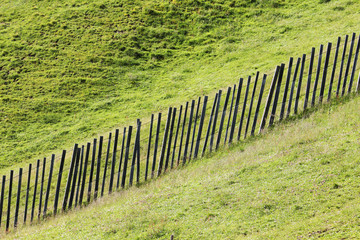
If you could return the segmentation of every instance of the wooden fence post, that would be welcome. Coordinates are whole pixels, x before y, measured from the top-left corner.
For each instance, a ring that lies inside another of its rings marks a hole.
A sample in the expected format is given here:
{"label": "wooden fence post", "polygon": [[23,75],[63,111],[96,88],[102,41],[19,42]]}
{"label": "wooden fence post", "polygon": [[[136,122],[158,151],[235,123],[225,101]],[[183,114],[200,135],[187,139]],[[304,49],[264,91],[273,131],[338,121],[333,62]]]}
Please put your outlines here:
{"label": "wooden fence post", "polygon": [[212,151],[213,143],[216,131],[216,128],[217,118],[220,106],[222,90],[219,90],[218,95],[217,104],[216,106],[214,119],[213,123],[211,136],[210,141],[210,152]]}
{"label": "wooden fence post", "polygon": [[102,184],[101,193],[101,197],[103,197],[105,186],[106,181],[106,177],[108,165],[109,156],[111,147],[111,142],[112,134],[110,131],[109,136],[107,150],[105,161],[105,165],[104,168]]}
{"label": "wooden fence post", "polygon": [[9,185],[8,199],[7,216],[6,225],[6,229],[7,233],[9,231],[10,223],[11,204],[12,192],[13,175],[14,171],[12,169],[10,172]]}
{"label": "wooden fence post", "polygon": [[60,164],[58,175],[57,185],[55,194],[54,205],[54,217],[57,213],[58,203],[58,199],[59,199],[61,183],[62,175],[64,164],[66,154],[66,150],[63,150],[61,159]]}
{"label": "wooden fence post", "polygon": [[312,72],[313,70],[313,65],[315,54],[315,48],[312,48],[311,56],[310,59],[308,75],[306,90],[304,102],[304,110],[308,109],[307,108],[310,91],[311,83]]}
{"label": "wooden fence post", "polygon": [[318,59],[318,63],[316,72],[316,76],[313,89],[313,93],[311,106],[313,107],[315,105],[315,101],[317,88],[319,78],[321,69],[322,56],[323,52],[323,46],[321,43],[320,47]]}
{"label": "wooden fence post", "polygon": [[148,145],[146,161],[145,176],[145,181],[147,181],[148,172],[150,156],[151,146],[152,132],[153,126],[154,114],[151,114],[150,130],[149,131]]}
{"label": "wooden fence post", "polygon": [[37,192],[38,179],[40,163],[40,161],[38,158],[37,163],[35,179],[34,190],[32,205],[31,216],[31,222],[33,221],[35,208],[35,204]]}
{"label": "wooden fence post", "polygon": [[266,81],[267,75],[265,74],[264,73],[262,83],[260,91],[257,105],[254,117],[252,129],[251,134],[251,136],[254,136],[255,132],[256,125],[257,121],[258,114],[260,110],[261,102],[264,89]]}
{"label": "wooden fence post", "polygon": [[63,201],[62,210],[65,211],[67,206],[67,203],[69,195],[71,184],[73,172],[76,160],[77,151],[78,147],[78,144],[75,144],[74,146],[71,163],[70,166],[69,172],[67,180],[65,192]]}
{"label": "wooden fence post", "polygon": [[242,90],[243,78],[240,78],[239,81],[237,94],[235,102],[234,113],[232,121],[232,123],[229,138],[229,144],[231,144],[233,139],[236,123],[237,116],[238,112],[239,105],[241,93]]}
{"label": "wooden fence post", "polygon": [[220,121],[219,129],[216,144],[215,149],[217,150],[220,143],[222,132],[224,121],[225,121],[226,111],[229,99],[231,92],[231,87],[228,87],[228,90],[226,95],[223,109],[222,114]]}
{"label": "wooden fence post", "polygon": [[91,144],[88,142],[87,144],[85,158],[83,174],[82,179],[81,189],[80,191],[79,204],[81,207],[83,200],[83,196],[85,188],[86,181],[87,167],[89,158],[90,148]]}
{"label": "wooden fence post", "polygon": [[[82,170],[84,157],[84,145],[82,145],[80,155],[80,160],[79,164],[80,164],[79,168],[79,172],[78,176],[76,192],[75,201],[74,207],[76,208],[79,200],[80,187],[82,174]],[[80,149],[79,150],[80,152]]]}
{"label": "wooden fence post", "polygon": [[114,176],[115,171],[116,157],[117,147],[118,143],[119,129],[116,129],[115,132],[114,143],[112,157],[112,161],[110,177],[109,190],[109,194],[111,194],[113,190],[113,186]]}
{"label": "wooden fence post", "polygon": [[141,129],[141,122],[139,118],[138,121],[138,131],[139,133],[138,138],[136,143],[137,145],[136,161],[137,163],[137,184],[139,184],[140,178],[140,145]]}
{"label": "wooden fence post", "polygon": [[194,158],[197,158],[199,150],[201,138],[203,126],[206,112],[206,108],[208,99],[208,96],[205,96],[204,99],[203,105],[202,112],[200,120],[198,132],[197,137],[195,149],[194,156]]}
{"label": "wooden fence post", "polygon": [[129,125],[128,132],[128,136],[126,146],[124,160],[124,165],[122,178],[121,187],[124,188],[125,188],[126,177],[128,161],[129,157],[130,146],[131,142],[132,128],[134,127],[130,126]]}
{"label": "wooden fence post", "polygon": [[53,171],[54,163],[55,159],[55,155],[53,154],[52,153],[51,160],[49,174],[47,188],[45,198],[44,206],[44,210],[43,217],[46,217],[48,203],[50,191],[51,189],[51,183]]}
{"label": "wooden fence post", "polygon": [[212,121],[214,113],[215,108],[217,103],[218,93],[216,93],[214,101],[211,112],[209,119],[209,122],[206,135],[204,143],[202,152],[202,156],[204,156],[206,149],[208,139],[210,134],[212,123]]}
{"label": "wooden fence post", "polygon": [[338,97],[340,92],[341,81],[342,77],[343,69],[345,61],[347,45],[348,39],[348,35],[346,35],[345,38],[344,42],[344,46],[342,56],[341,62],[339,75],[337,88],[336,97]]}
{"label": "wooden fence post", "polygon": [[164,161],[165,154],[166,148],[167,140],[169,129],[170,124],[171,120],[172,108],[171,106],[168,110],[168,113],[166,123],[163,140],[160,156],[158,167],[158,171],[157,176],[160,176],[161,174]]}
{"label": "wooden fence post", "polygon": [[100,136],[99,143],[99,147],[97,161],[96,177],[95,182],[94,198],[95,200],[97,199],[99,186],[100,180],[101,160],[102,150],[103,140],[103,136]]}
{"label": "wooden fence post", "polygon": [[234,84],[233,89],[232,97],[229,111],[229,115],[227,123],[226,132],[225,131],[224,145],[226,144],[228,136],[228,132],[230,124],[232,113],[234,100],[235,96],[236,88],[236,84]]}
{"label": "wooden fence post", "polygon": [[119,164],[118,170],[117,181],[116,189],[118,189],[120,185],[120,177],[122,162],[124,151],[126,136],[126,127],[124,127],[122,143],[121,151],[120,155]]}
{"label": "wooden fence post", "polygon": [[[287,98],[288,90],[290,82],[291,77],[291,73],[293,62],[293,58],[291,57],[290,56],[289,63],[287,74],[285,85],[283,97],[281,109],[280,114],[279,121],[282,121],[284,117],[286,102],[287,102]],[[305,102],[307,101],[305,98]],[[310,65],[311,67],[311,64]]]}
{"label": "wooden fence post", "polygon": [[158,113],[158,117],[156,133],[154,148],[153,161],[152,167],[151,178],[153,178],[154,177],[156,164],[157,152],[159,137],[160,130],[161,126],[161,113]]}
{"label": "wooden fence post", "polygon": [[280,91],[282,80],[284,70],[285,66],[285,64],[281,64],[280,70],[279,73],[278,80],[276,85],[276,89],[274,99],[272,110],[271,114],[270,115],[269,126],[272,126],[274,122],[276,114],[277,105],[279,96],[280,95]]}
{"label": "wooden fence post", "polygon": [[243,105],[242,112],[239,125],[237,140],[239,141],[240,139],[242,127],[244,119],[245,113],[247,102],[248,94],[250,85],[251,77],[250,75],[248,78],[248,79],[245,93]]}
{"label": "wooden fence post", "polygon": [[344,77],[342,93],[342,97],[345,93],[345,90],[348,76],[351,62],[353,48],[354,46],[355,38],[356,34],[354,33],[353,32],[352,39],[349,52],[347,65],[346,68]]}
{"label": "wooden fence post", "polygon": [[323,72],[322,81],[321,85],[319,98],[319,102],[322,103],[325,87],[326,80],[328,68],[329,60],[331,52],[332,43],[329,42],[327,48],[325,59],[324,67]]}
{"label": "wooden fence post", "polygon": [[173,168],[174,161],[175,157],[176,149],[177,140],[180,127],[182,113],[182,109],[183,107],[181,104],[180,109],[179,116],[177,125],[175,137],[173,149],[172,159],[171,164],[171,168]]}
{"label": "wooden fence post", "polygon": [[332,72],[330,80],[328,95],[327,101],[330,101],[331,97],[331,93],[334,79],[336,70],[338,54],[340,46],[341,38],[342,37],[338,37],[338,38],[335,54],[334,59]]}
{"label": "wooden fence post", "polygon": [[20,168],[19,170],[18,183],[18,187],[16,203],[15,213],[14,220],[14,228],[18,227],[17,226],[18,220],[19,209],[20,205],[21,187],[22,175],[22,170],[24,169]]}
{"label": "wooden fence post", "polygon": [[2,219],[3,210],[4,200],[5,188],[6,180],[6,176],[4,175],[3,174],[2,181],[1,193],[0,198],[0,225],[1,227]]}
{"label": "wooden fence post", "polygon": [[247,121],[244,134],[244,139],[246,138],[248,130],[250,124],[250,120],[252,111],[253,104],[256,91],[257,84],[259,76],[259,71],[257,71],[254,83],[252,95],[250,104],[249,109]]}
{"label": "wooden fence post", "polygon": [[96,153],[97,139],[93,139],[92,155],[92,159],[90,168],[89,181],[87,197],[87,202],[89,203],[91,199],[91,192],[92,188],[93,176],[95,165],[96,157]]}
{"label": "wooden fence post", "polygon": [[287,118],[289,117],[291,110],[292,101],[293,97],[294,89],[295,89],[296,79],[298,71],[300,64],[300,60],[302,59],[298,58],[297,61],[294,73],[293,78],[291,89],[289,97],[288,107],[286,117]]}
{"label": "wooden fence post", "polygon": [[46,164],[46,158],[44,158],[43,161],[42,173],[40,187],[39,202],[38,219],[42,218],[41,217],[42,207],[42,202],[43,192],[45,177],[45,172],[46,168],[45,170]]}
{"label": "wooden fence post", "polygon": [[359,52],[360,48],[360,33],[359,36],[358,41],[355,53],[353,66],[351,75],[348,89],[348,93],[352,92],[351,91],[352,86],[355,73],[358,57]]}
{"label": "wooden fence post", "polygon": [[195,116],[193,131],[192,139],[191,144],[190,152],[189,156],[189,160],[191,159],[193,151],[195,137],[196,131],[197,122],[199,111],[201,101],[201,97],[199,97],[198,100]]}
{"label": "wooden fence post", "polygon": [[184,115],[184,119],[182,125],[182,130],[180,140],[180,144],[178,154],[177,165],[179,165],[180,160],[181,156],[181,152],[183,140],[183,136],[184,134],[186,121],[188,106],[189,103],[187,101],[186,103]]}
{"label": "wooden fence post", "polygon": [[302,59],[300,72],[298,84],[296,98],[295,97],[294,113],[297,114],[298,112],[298,103],[300,98],[301,90],[303,75],[305,64],[306,58],[306,54],[303,54]]}
{"label": "wooden fence post", "polygon": [[174,107],[173,112],[172,118],[171,122],[169,135],[168,146],[166,155],[165,168],[165,172],[167,169],[169,164],[169,160],[171,152],[171,148],[173,133],[174,126],[175,122],[176,114],[177,109],[175,108]]}
{"label": "wooden fence post", "polygon": [[80,160],[80,149],[79,147],[76,151],[76,160],[75,164],[73,177],[71,190],[70,195],[68,207],[68,209],[71,209],[72,207],[73,201],[74,199],[76,186],[77,180],[78,169]]}
{"label": "wooden fence post", "polygon": [[260,126],[259,133],[260,134],[264,128],[266,124],[266,121],[267,117],[271,102],[273,94],[275,89],[276,83],[278,79],[278,75],[281,67],[277,66],[273,77],[269,91],[269,93],[266,102],[262,119]]}
{"label": "wooden fence post", "polygon": [[[30,189],[31,176],[32,164],[29,164],[28,176],[27,180],[27,184],[26,197],[25,202],[24,217],[24,221],[22,222],[26,223],[27,217],[28,201],[29,197]],[[0,227],[1,225],[1,216],[0,217]],[[1,215],[1,212],[0,214]]]}
{"label": "wooden fence post", "polygon": [[186,162],[188,150],[189,140],[190,142],[191,129],[193,118],[195,104],[195,100],[192,100],[191,104],[191,108],[190,113],[188,127],[186,138],[184,149],[183,164],[187,163]]}

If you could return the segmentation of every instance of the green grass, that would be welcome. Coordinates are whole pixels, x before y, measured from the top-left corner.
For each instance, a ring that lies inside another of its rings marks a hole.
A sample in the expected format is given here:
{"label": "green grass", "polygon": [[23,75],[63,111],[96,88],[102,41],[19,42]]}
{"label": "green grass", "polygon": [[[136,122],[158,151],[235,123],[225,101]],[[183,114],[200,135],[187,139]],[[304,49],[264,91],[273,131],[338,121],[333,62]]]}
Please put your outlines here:
{"label": "green grass", "polygon": [[289,56],[299,56],[304,52],[308,53],[312,47],[358,30],[360,4],[356,1],[342,0],[334,1],[235,1],[229,2],[215,1],[215,4],[208,1],[132,1],[109,0],[95,1],[12,1],[0,0],[0,19],[0,146],[2,150],[0,165],[4,174],[17,163],[22,166],[24,162],[34,162],[38,158],[70,148],[74,142],[83,142],[98,134],[133,122],[137,118],[148,119],[149,113],[162,110],[175,103],[183,102],[203,94],[213,93],[215,89],[225,87],[235,82],[238,77],[253,74],[258,70],[265,72],[272,71],[275,65],[287,61]]}
{"label": "green grass", "polygon": [[359,184],[358,177],[360,173],[359,162],[359,96],[345,101],[336,101],[321,107],[318,111],[276,126],[262,135],[234,145],[229,149],[216,153],[212,157],[193,162],[145,185],[104,198],[84,209],[80,209],[42,224],[22,228],[5,236],[18,239],[88,239],[169,239],[172,233],[178,239],[322,239],[359,238]]}

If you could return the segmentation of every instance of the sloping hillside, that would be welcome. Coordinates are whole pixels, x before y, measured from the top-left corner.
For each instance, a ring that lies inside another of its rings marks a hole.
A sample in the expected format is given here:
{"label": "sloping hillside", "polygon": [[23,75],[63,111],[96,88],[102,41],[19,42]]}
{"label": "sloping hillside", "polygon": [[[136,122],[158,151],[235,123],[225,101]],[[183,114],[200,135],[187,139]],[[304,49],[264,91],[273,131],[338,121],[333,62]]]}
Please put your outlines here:
{"label": "sloping hillside", "polygon": [[26,227],[8,235],[9,238],[24,239],[114,239],[170,239],[172,233],[176,239],[344,239],[359,239],[359,195],[360,183],[358,179],[360,173],[359,160],[360,151],[359,96],[348,101],[328,104],[315,113],[277,126],[266,134],[235,145],[231,149],[215,154],[212,158],[191,163],[185,168],[180,168],[139,188],[134,188],[106,198],[85,208],[46,222],[38,226]]}
{"label": "sloping hillside", "polygon": [[253,74],[256,70],[267,71],[280,62],[287,61],[288,55],[298,55],[310,50],[312,46],[328,41],[333,41],[337,36],[347,34],[358,29],[360,4],[356,1],[342,0],[334,1],[211,1],[125,1],[113,0],[91,1],[16,1],[0,0],[0,124],[1,148],[0,164],[2,168],[23,162],[34,162],[35,157],[40,157],[69,147],[76,141],[82,141],[98,133],[129,122],[138,117],[148,117],[150,112],[161,110],[170,104],[186,100],[228,85],[239,77]]}

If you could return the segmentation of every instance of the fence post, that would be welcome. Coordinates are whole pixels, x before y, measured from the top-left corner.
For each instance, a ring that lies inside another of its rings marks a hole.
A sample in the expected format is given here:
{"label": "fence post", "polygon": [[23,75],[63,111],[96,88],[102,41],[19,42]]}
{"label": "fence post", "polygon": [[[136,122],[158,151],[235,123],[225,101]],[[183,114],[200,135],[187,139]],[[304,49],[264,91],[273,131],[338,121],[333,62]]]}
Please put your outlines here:
{"label": "fence post", "polygon": [[183,137],[185,129],[186,119],[188,107],[188,104],[190,103],[186,102],[184,115],[184,119],[182,125],[182,130],[180,140],[180,144],[178,154],[177,165],[179,165],[180,160],[181,156],[181,152],[183,140]]}
{"label": "fence post", "polygon": [[40,163],[40,161],[38,158],[37,163],[36,172],[34,188],[33,200],[32,204],[31,217],[31,222],[33,221],[35,208],[36,195],[37,191],[38,179]]}
{"label": "fence post", "polygon": [[55,155],[53,154],[52,153],[50,168],[48,180],[47,189],[45,197],[44,208],[44,212],[43,217],[46,217],[46,215],[48,203],[49,196],[51,188],[51,183],[53,170],[55,158]]}
{"label": "fence post", "polygon": [[63,150],[61,159],[60,164],[58,176],[57,185],[55,194],[54,205],[54,217],[57,214],[58,202],[60,191],[62,175],[64,164],[66,154],[66,150]]}
{"label": "fence post", "polygon": [[192,139],[191,144],[190,152],[189,156],[189,160],[190,160],[192,156],[194,143],[196,131],[197,120],[198,118],[199,110],[201,101],[201,97],[199,97],[198,100],[195,116],[193,131]]}
{"label": "fence post", "polygon": [[319,102],[322,103],[324,92],[326,80],[328,68],[329,60],[331,52],[332,43],[329,42],[328,44],[326,53],[324,66],[322,80],[321,87],[320,91]]}
{"label": "fence post", "polygon": [[96,157],[96,153],[97,139],[93,139],[93,144],[92,155],[92,159],[90,168],[89,183],[88,187],[87,202],[89,203],[91,199],[91,192],[92,188],[93,176],[95,165]]}
{"label": "fence post", "polygon": [[260,134],[264,128],[266,124],[266,121],[267,117],[271,102],[273,94],[275,89],[276,83],[278,79],[278,76],[280,68],[281,67],[277,66],[273,77],[269,91],[269,93],[266,102],[262,119],[260,126],[259,133]]}
{"label": "fence post", "polygon": [[167,170],[169,162],[170,155],[171,151],[171,146],[173,133],[174,123],[175,125],[176,111],[178,109],[174,108],[173,111],[173,112],[170,128],[168,147],[166,157],[165,167],[165,171]]}
{"label": "fence post", "polygon": [[330,101],[331,97],[332,85],[333,87],[333,81],[335,76],[337,61],[339,48],[340,46],[341,39],[339,36],[338,38],[335,54],[334,59],[332,72],[330,80],[328,96],[327,101]]}
{"label": "fence post", "polygon": [[[78,178],[77,183],[76,193],[75,200],[75,208],[76,208],[78,203],[79,197],[80,187],[82,174],[82,170],[84,157],[84,145],[82,145],[81,150],[80,162]],[[79,150],[80,152],[80,149]]]}
{"label": "fence post", "polygon": [[217,150],[220,143],[222,132],[224,121],[225,121],[226,111],[229,99],[231,91],[231,87],[228,87],[228,90],[226,95],[223,109],[222,114],[220,121],[219,129],[216,143],[215,150]]}
{"label": "fence post", "polygon": [[208,99],[208,96],[205,96],[203,105],[202,112],[200,120],[198,132],[197,137],[195,149],[194,155],[194,159],[197,158],[200,145],[201,138],[203,125],[204,123],[205,116],[206,112],[206,108]]}
{"label": "fence post", "polygon": [[217,118],[220,106],[220,105],[222,90],[219,90],[218,95],[217,103],[215,111],[215,114],[213,123],[211,136],[210,141],[210,152],[212,151],[213,143],[215,135],[216,129]]}
{"label": "fence post", "polygon": [[151,147],[152,132],[153,124],[154,114],[151,114],[151,118],[149,134],[148,146],[147,153],[146,163],[145,176],[145,181],[147,181],[148,172],[149,164],[150,155]]}
{"label": "fence post", "polygon": [[321,65],[323,49],[323,45],[321,43],[320,47],[318,59],[318,63],[316,72],[316,76],[313,89],[313,93],[311,106],[313,107],[315,105],[315,101],[317,88],[319,78],[321,69]]}
{"label": "fence post", "polygon": [[45,176],[46,159],[45,157],[43,160],[42,174],[41,179],[40,189],[39,200],[38,220],[39,219],[41,218],[42,206],[43,187],[44,186]]}
{"label": "fence post", "polygon": [[[290,56],[289,63],[287,74],[285,85],[283,97],[281,109],[280,114],[279,121],[282,121],[284,117],[285,109],[287,98],[288,90],[290,82],[291,76],[292,67],[293,63],[293,58],[291,57]],[[310,61],[310,66],[312,66],[311,63]],[[307,100],[308,99],[305,99],[305,103]]]}
{"label": "fence post", "polygon": [[77,178],[78,169],[80,160],[80,149],[79,147],[76,151],[76,160],[75,164],[74,173],[73,177],[71,190],[70,195],[68,207],[68,209],[71,209],[72,207],[73,201],[74,199],[76,186]]}
{"label": "fence post", "polygon": [[340,92],[341,81],[343,70],[344,65],[345,61],[347,45],[348,39],[348,35],[346,35],[345,38],[344,42],[344,46],[342,56],[339,75],[338,82],[338,84],[337,88],[336,97],[338,97]]}
{"label": "fence post", "polygon": [[[139,148],[138,142],[140,135],[140,128],[141,124],[139,119],[137,119],[137,129],[135,137],[134,148],[130,170],[129,181],[129,187],[131,187],[133,183],[134,170],[135,170],[136,159],[138,151],[138,146]],[[139,166],[138,167],[139,169]]]}
{"label": "fence post", "polygon": [[122,178],[121,187],[124,188],[125,186],[126,179],[127,167],[129,156],[130,146],[131,142],[132,128],[134,127],[130,126],[129,125],[128,132],[128,136],[126,146],[124,160],[124,165]]}
{"label": "fence post", "polygon": [[227,123],[226,131],[225,134],[224,145],[226,144],[228,135],[229,125],[230,127],[230,122],[232,114],[234,100],[236,89],[236,84],[234,84],[233,89],[232,97],[230,106],[229,115]]}
{"label": "fence post", "polygon": [[214,113],[215,108],[216,106],[218,95],[218,93],[216,93],[214,100],[214,101],[211,112],[209,119],[209,122],[206,135],[204,143],[202,153],[202,155],[203,157],[206,150],[207,143],[210,133],[212,124],[212,120]]}
{"label": "fence post", "polygon": [[85,188],[86,180],[87,168],[89,156],[90,150],[90,146],[91,146],[89,142],[87,144],[85,158],[83,174],[82,179],[81,189],[80,191],[79,204],[81,207],[83,200],[83,196]]}
{"label": "fence post", "polygon": [[304,102],[304,110],[308,109],[307,108],[308,101],[310,92],[311,80],[313,68],[314,57],[315,55],[315,49],[313,46],[311,53],[310,61],[309,65],[309,69],[307,83],[306,92]]}
{"label": "fence post", "polygon": [[169,129],[170,124],[171,120],[172,108],[171,106],[168,110],[168,113],[166,123],[163,140],[160,156],[158,168],[158,171],[157,176],[161,176],[159,175],[161,174],[164,161],[165,154],[166,148],[167,140]]}
{"label": "fence post", "polygon": [[237,116],[239,104],[241,93],[243,81],[243,78],[240,78],[238,86],[237,96],[236,97],[234,110],[234,114],[233,116],[231,128],[229,138],[229,144],[231,144],[233,139],[235,128]]}
{"label": "fence post", "polygon": [[250,122],[251,115],[252,111],[253,104],[256,91],[257,84],[259,76],[259,71],[257,71],[254,84],[253,89],[251,100],[249,108],[248,116],[245,130],[244,135],[244,139],[246,138]]}
{"label": "fence post", "polygon": [[22,170],[24,169],[20,168],[19,170],[18,187],[17,196],[15,212],[14,221],[14,228],[18,227],[17,226],[18,221],[18,217],[20,202],[21,188],[22,174]]}
{"label": "fence post", "polygon": [[126,128],[125,126],[123,133],[122,145],[121,150],[119,162],[118,172],[117,181],[116,189],[118,189],[120,184],[120,175],[122,163],[123,156],[125,144],[126,136]]}
{"label": "fence post", "polygon": [[181,104],[180,109],[179,116],[177,125],[175,137],[173,149],[172,159],[171,164],[171,168],[173,168],[174,161],[175,157],[176,149],[177,140],[180,127],[182,113],[182,109],[183,107]]}
{"label": "fence post", "polygon": [[117,147],[118,143],[119,129],[116,129],[115,132],[114,144],[113,148],[112,159],[111,171],[110,176],[109,190],[109,194],[112,193],[113,187],[113,183],[115,170],[116,158]]}
{"label": "fence post", "polygon": [[10,172],[9,186],[8,199],[7,216],[6,227],[6,231],[8,231],[10,226],[10,220],[11,204],[12,191],[13,175],[14,171],[12,169]]}
{"label": "fence post", "polygon": [[291,89],[289,97],[288,109],[287,110],[286,118],[288,118],[290,114],[291,110],[292,101],[293,97],[294,89],[295,89],[296,79],[298,71],[300,64],[300,60],[302,59],[298,58],[297,61],[294,73]]}
{"label": "fence post", "polygon": [[251,136],[254,136],[257,120],[258,114],[260,110],[260,107],[263,93],[266,81],[267,75],[265,74],[264,73],[262,83],[260,91],[257,105],[254,117],[252,129],[251,134]]}
{"label": "fence post", "polygon": [[153,178],[155,173],[156,160],[157,156],[157,150],[158,146],[159,136],[161,125],[161,113],[158,113],[158,117],[156,133],[155,141],[154,146],[153,162],[152,167],[151,178]]}
{"label": "fence post", "polygon": [[0,198],[0,225],[1,227],[2,219],[3,210],[4,200],[5,188],[6,180],[6,176],[4,175],[3,174],[2,181],[1,193]]}
{"label": "fence post", "polygon": [[63,201],[62,210],[65,211],[66,209],[68,199],[69,195],[69,193],[71,185],[72,176],[74,168],[75,163],[76,161],[76,157],[78,146],[78,144],[75,144],[74,146],[71,163],[70,166],[69,172],[67,180],[65,192]]}
{"label": "fence post", "polygon": [[137,159],[136,157],[137,163],[137,184],[139,184],[140,178],[140,145],[141,129],[141,122],[142,121],[138,120],[138,129],[139,135],[137,141],[137,155],[136,153]]}
{"label": "fence post", "polygon": [[110,152],[111,142],[112,134],[110,131],[109,136],[107,150],[105,161],[104,171],[103,174],[103,178],[101,192],[101,197],[103,197],[105,187],[106,177],[108,165],[109,156]]}
{"label": "fence post", "polygon": [[188,127],[186,138],[184,149],[183,164],[187,163],[186,162],[186,161],[188,150],[189,140],[190,142],[191,129],[193,118],[195,104],[195,100],[192,100],[190,113]]}
{"label": "fence post", "polygon": [[247,102],[248,94],[251,80],[251,76],[249,76],[248,79],[245,93],[243,105],[242,112],[240,120],[238,133],[237,140],[239,141],[240,139],[242,127],[244,119],[245,113]]}
{"label": "fence post", "polygon": [[[29,164],[28,176],[27,180],[27,184],[26,197],[25,201],[24,218],[24,223],[26,223],[27,216],[28,202],[30,189],[31,175],[32,164]],[[0,227],[1,225],[1,212],[0,214]],[[2,201],[1,199],[0,201]],[[1,209],[0,211],[2,211]]]}
{"label": "fence post", "polygon": [[285,64],[281,64],[281,65],[279,73],[278,80],[276,85],[276,89],[274,99],[271,115],[270,114],[269,126],[272,126],[274,122],[276,114],[277,105],[279,96],[280,95],[280,91],[282,80],[284,70],[285,66]]}
{"label": "fence post", "polygon": [[356,34],[354,33],[353,32],[352,39],[349,52],[347,65],[346,68],[344,77],[342,93],[342,97],[345,93],[346,83],[347,83],[347,79],[349,72],[351,61],[353,48],[354,46],[355,38]]}
{"label": "fence post", "polygon": [[95,182],[94,199],[96,200],[97,198],[99,185],[100,181],[100,177],[101,161],[102,150],[103,140],[103,136],[100,136],[99,143],[99,147],[97,161],[96,177]]}
{"label": "fence post", "polygon": [[351,91],[352,86],[355,73],[358,57],[359,52],[360,48],[360,34],[358,40],[358,41],[355,53],[353,66],[351,75],[349,84],[348,93],[352,92]]}
{"label": "fence post", "polygon": [[303,75],[305,64],[306,58],[306,54],[303,54],[302,59],[301,67],[300,72],[298,84],[296,98],[295,97],[294,113],[297,114],[298,112],[298,103],[300,96],[302,83]]}

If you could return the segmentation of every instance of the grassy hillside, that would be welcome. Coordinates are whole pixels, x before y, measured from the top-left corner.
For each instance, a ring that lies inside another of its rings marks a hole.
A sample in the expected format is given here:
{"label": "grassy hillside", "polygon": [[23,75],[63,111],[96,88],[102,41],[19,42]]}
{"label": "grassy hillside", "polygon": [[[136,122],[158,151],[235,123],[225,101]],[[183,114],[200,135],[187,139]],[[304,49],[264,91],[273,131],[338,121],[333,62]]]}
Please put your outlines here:
{"label": "grassy hillside", "polygon": [[236,81],[239,76],[244,77],[258,70],[263,72],[270,71],[278,63],[287,61],[289,55],[298,55],[309,51],[311,47],[327,41],[335,41],[337,36],[351,33],[359,29],[360,4],[356,1],[345,0],[319,1],[211,1],[131,1],[111,0],[89,1],[16,1],[0,0],[0,145],[2,152],[0,162],[2,168],[21,162],[34,162],[35,157],[41,157],[71,146],[76,141],[82,141],[96,134],[133,121],[136,117],[147,118],[150,112],[158,111],[174,103],[207,93]]}
{"label": "grassy hillside", "polygon": [[210,158],[193,162],[185,168],[180,168],[144,186],[102,199],[86,208],[46,222],[38,226],[26,227],[8,235],[9,238],[24,239],[71,239],[75,237],[81,239],[169,239],[172,233],[176,239],[338,239],[359,239],[359,184],[358,177],[360,173],[359,162],[359,96],[346,102],[323,106],[319,111],[304,118],[279,125],[260,137],[250,139]]}

